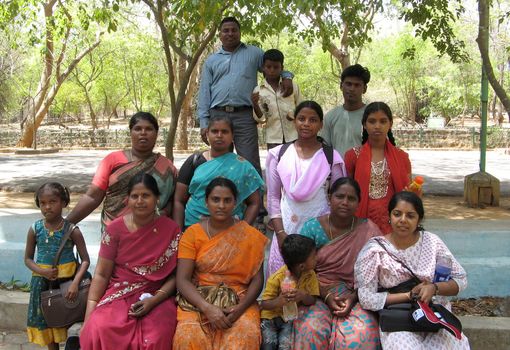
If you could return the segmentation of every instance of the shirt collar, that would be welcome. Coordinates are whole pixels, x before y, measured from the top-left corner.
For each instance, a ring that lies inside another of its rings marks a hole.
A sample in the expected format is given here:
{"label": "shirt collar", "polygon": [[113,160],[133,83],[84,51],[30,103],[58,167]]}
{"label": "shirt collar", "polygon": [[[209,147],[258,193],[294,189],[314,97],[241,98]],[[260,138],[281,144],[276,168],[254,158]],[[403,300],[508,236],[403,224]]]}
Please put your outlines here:
{"label": "shirt collar", "polygon": [[246,47],[246,43],[245,45],[242,41],[239,46],[232,52],[224,50],[222,45],[218,51],[219,55],[220,54],[230,55],[236,52],[242,48]]}
{"label": "shirt collar", "polygon": [[[261,80],[260,87],[264,87],[272,90],[272,89],[271,85],[267,82],[265,78]],[[280,83],[281,81],[281,76],[280,78]]]}

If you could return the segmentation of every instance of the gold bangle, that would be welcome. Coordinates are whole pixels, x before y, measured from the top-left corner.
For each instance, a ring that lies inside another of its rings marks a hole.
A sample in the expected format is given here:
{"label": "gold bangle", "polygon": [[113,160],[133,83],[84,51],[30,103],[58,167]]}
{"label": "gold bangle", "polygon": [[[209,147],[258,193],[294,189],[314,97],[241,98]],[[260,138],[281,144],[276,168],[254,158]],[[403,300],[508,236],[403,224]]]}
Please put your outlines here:
{"label": "gold bangle", "polygon": [[89,299],[86,301],[91,302],[99,303],[98,302],[98,301],[93,299]]}
{"label": "gold bangle", "polygon": [[278,231],[277,230],[277,234],[279,234],[286,231],[284,230],[286,229],[282,229]]}
{"label": "gold bangle", "polygon": [[158,294],[156,293],[161,293],[168,294],[168,292],[162,289],[159,289],[154,293]]}
{"label": "gold bangle", "polygon": [[329,298],[333,293],[334,292],[330,292],[328,293],[327,293],[324,299],[324,303],[328,304],[327,303],[328,296]]}
{"label": "gold bangle", "polygon": [[438,295],[439,291],[439,288],[437,283],[433,283],[433,284],[435,288],[435,290],[434,295]]}

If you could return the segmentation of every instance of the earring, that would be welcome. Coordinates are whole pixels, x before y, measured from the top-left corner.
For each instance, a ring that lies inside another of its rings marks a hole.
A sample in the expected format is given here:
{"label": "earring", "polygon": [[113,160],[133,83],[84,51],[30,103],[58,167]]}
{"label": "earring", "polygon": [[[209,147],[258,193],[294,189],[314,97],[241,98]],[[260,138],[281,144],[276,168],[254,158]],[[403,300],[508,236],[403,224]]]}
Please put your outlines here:
{"label": "earring", "polygon": [[388,223],[391,224],[391,219],[390,220],[389,218]]}

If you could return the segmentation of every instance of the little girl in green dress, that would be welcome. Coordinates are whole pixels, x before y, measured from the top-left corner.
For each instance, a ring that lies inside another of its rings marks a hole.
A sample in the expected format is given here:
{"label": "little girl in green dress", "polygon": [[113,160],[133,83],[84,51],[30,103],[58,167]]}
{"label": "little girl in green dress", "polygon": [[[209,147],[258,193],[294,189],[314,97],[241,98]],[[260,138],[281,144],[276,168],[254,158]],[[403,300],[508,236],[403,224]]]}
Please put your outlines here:
{"label": "little girl in green dress", "polygon": [[[43,184],[37,191],[35,197],[35,203],[40,210],[44,218],[36,221],[30,228],[28,232],[25,253],[25,264],[32,272],[30,298],[28,310],[27,331],[29,341],[42,346],[46,346],[51,350],[59,350],[59,342],[65,342],[67,337],[67,328],[49,328],[46,323],[41,310],[40,301],[41,292],[48,289],[50,281],[63,280],[61,279],[74,280],[65,298],[72,300],[77,297],[79,283],[86,272],[90,262],[84,239],[79,229],[75,228],[65,245],[56,269],[52,267],[53,261],[61,243],[61,239],[72,224],[62,217],[62,210],[70,203],[70,197],[68,189],[59,183],[52,182]],[[78,271],[76,271],[77,265],[73,249],[75,244],[82,262]],[[34,261],[34,257],[37,246],[37,255]]]}

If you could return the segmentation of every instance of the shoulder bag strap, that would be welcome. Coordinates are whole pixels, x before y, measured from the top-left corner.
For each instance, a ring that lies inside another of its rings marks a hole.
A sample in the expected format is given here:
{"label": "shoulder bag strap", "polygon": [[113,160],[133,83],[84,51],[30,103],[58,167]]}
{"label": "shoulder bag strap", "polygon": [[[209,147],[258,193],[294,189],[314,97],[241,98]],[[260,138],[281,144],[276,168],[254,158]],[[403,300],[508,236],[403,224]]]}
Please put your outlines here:
{"label": "shoulder bag strap", "polygon": [[57,267],[61,255],[65,244],[70,237],[72,233],[77,226],[71,223],[69,223],[69,227],[65,233],[62,237],[60,245],[58,250],[55,256],[52,267],[55,268]]}
{"label": "shoulder bag strap", "polygon": [[282,157],[289,147],[289,146],[295,142],[295,139],[294,141],[288,142],[282,145],[279,151],[277,161],[278,159],[278,164]]}
{"label": "shoulder bag strap", "polygon": [[375,238],[375,241],[387,252],[389,256],[402,265],[405,269],[409,271],[414,278],[421,281],[415,274],[408,266],[407,264],[406,264],[401,260],[397,258],[394,254],[389,251],[381,241],[380,239]]}

